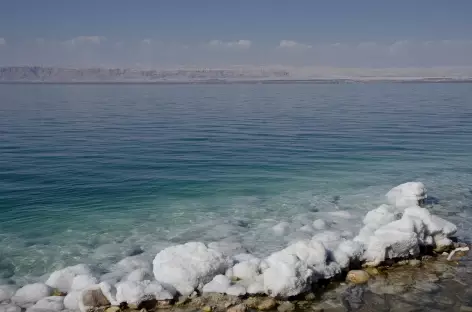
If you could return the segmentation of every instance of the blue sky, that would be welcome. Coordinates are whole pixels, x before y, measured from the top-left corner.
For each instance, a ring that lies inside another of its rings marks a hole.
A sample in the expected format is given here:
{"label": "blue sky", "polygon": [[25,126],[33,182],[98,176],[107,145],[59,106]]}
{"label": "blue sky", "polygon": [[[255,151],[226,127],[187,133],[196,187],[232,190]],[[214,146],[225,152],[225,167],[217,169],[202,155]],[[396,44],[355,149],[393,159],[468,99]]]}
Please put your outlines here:
{"label": "blue sky", "polygon": [[54,0],[0,0],[0,65],[16,65],[107,66],[137,66],[148,67],[171,66],[218,66],[243,64],[266,65],[363,67],[460,66],[472,66],[472,0],[418,0],[414,1],[346,0],[317,1],[313,0],[250,0],[231,1],[219,0],[182,0],[156,1],[88,0],[76,1]]}

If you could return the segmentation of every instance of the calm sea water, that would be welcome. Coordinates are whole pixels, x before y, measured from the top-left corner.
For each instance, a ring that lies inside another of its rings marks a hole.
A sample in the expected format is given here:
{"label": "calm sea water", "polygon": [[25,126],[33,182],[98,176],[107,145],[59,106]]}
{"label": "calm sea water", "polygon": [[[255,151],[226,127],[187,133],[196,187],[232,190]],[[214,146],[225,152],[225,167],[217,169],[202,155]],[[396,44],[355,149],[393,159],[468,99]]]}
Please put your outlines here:
{"label": "calm sea water", "polygon": [[[323,218],[347,236],[357,230],[365,212],[383,202],[385,193],[393,186],[411,180],[422,180],[429,189],[431,209],[458,224],[462,238],[472,237],[472,84],[423,84],[373,83],[369,84],[199,85],[0,85],[0,279],[9,279],[19,283],[35,279],[62,266],[85,262],[104,269],[125,256],[146,252],[151,256],[164,246],[194,240],[209,242],[225,240],[261,256],[283,247],[289,241],[302,235],[297,229],[317,218]],[[293,231],[283,239],[274,236],[271,227],[282,221],[289,221]],[[340,210],[348,211],[350,216],[335,213]]]}

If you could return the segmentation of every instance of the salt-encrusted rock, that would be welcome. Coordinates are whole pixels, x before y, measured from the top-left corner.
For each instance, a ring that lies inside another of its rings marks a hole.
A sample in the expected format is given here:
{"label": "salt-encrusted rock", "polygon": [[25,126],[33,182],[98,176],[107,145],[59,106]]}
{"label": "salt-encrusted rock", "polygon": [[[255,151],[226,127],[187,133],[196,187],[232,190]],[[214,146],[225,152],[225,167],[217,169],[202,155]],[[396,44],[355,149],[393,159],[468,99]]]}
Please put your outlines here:
{"label": "salt-encrusted rock", "polygon": [[35,304],[31,307],[27,309],[27,312],[41,311],[54,312],[58,311],[57,312],[61,311],[65,308],[64,305],[64,297],[60,296],[49,296],[51,297],[47,297],[40,300]]}
{"label": "salt-encrusted rock", "polygon": [[79,299],[81,292],[82,291],[71,291],[73,292],[69,292],[64,298],[64,300],[63,302],[66,309],[72,311],[76,311],[80,309],[79,304]]}
{"label": "salt-encrusted rock", "polygon": [[261,261],[258,259],[254,259],[256,260],[251,260],[238,263],[227,271],[227,275],[230,277],[234,277],[245,280],[249,280],[260,274],[260,265]]}
{"label": "salt-encrusted rock", "polygon": [[355,284],[366,284],[370,277],[368,273],[362,270],[352,270],[348,272],[346,279],[347,281],[352,283]]}
{"label": "salt-encrusted rock", "polygon": [[11,298],[15,293],[17,289],[15,286],[11,285],[0,285],[0,303],[4,302],[11,299]]}
{"label": "salt-encrusted rock", "polygon": [[282,236],[287,234],[290,228],[290,224],[289,223],[284,221],[279,223],[273,227],[272,228],[272,229],[276,235]]}
{"label": "salt-encrusted rock", "polygon": [[[117,305],[121,303],[116,299],[116,291],[117,293],[115,286],[112,285],[106,282],[101,282],[101,283],[97,285],[100,289],[102,293],[112,305]],[[97,287],[95,286],[90,286],[93,287]]]}
{"label": "salt-encrusted rock", "polygon": [[363,221],[364,224],[369,226],[372,228],[377,229],[383,225],[387,224],[396,220],[396,215],[393,210],[392,207],[384,204],[383,204],[379,206],[379,207],[368,212],[364,218]]}
{"label": "salt-encrusted rock", "polygon": [[90,269],[87,265],[83,264],[78,264],[78,265],[67,267],[63,269],[53,272],[48,279],[45,284],[53,288],[59,289],[61,291],[66,292],[70,291],[73,280],[77,275],[93,275]]}
{"label": "salt-encrusted rock", "polygon": [[21,307],[17,306],[13,304],[4,304],[0,305],[0,312],[20,312],[22,311]]}
{"label": "salt-encrusted rock", "polygon": [[212,280],[215,275],[224,274],[231,261],[221,253],[206,246],[202,243],[194,242],[168,247],[157,254],[153,262],[153,270],[156,280],[160,282],[163,286],[167,288],[167,284],[172,286],[183,295],[191,294],[196,289],[201,289],[204,285]]}
{"label": "salt-encrusted rock", "polygon": [[203,292],[206,293],[226,293],[227,289],[231,286],[231,281],[227,276],[223,275],[216,275],[210,282],[203,286]]}
{"label": "salt-encrusted rock", "polygon": [[124,277],[122,281],[138,281],[151,280],[153,277],[152,272],[144,268],[139,268],[141,269],[137,269],[131,272]]}
{"label": "salt-encrusted rock", "polygon": [[[286,297],[295,296],[308,290],[312,282],[313,271],[308,268],[307,264],[294,254],[286,253],[282,251],[271,255],[267,260],[270,267],[263,272],[264,288],[265,293],[273,297],[277,296]],[[311,255],[307,254],[305,258],[309,259]]]}
{"label": "salt-encrusted rock", "polygon": [[291,263],[292,259],[290,257],[288,258],[284,257],[287,255],[294,255],[298,257],[301,261],[310,266],[314,266],[324,264],[327,258],[327,251],[324,245],[320,242],[314,239],[312,240],[305,240],[299,241],[280,251],[274,253],[266,259],[271,267],[273,262],[279,262],[279,260],[288,259]]}
{"label": "salt-encrusted rock", "polygon": [[457,228],[454,224],[439,217],[431,214],[426,208],[416,207],[410,207],[405,209],[403,216],[403,218],[410,217],[417,217],[423,222],[426,227],[426,231],[427,235],[440,237],[441,238],[446,238],[451,236],[457,232]]}
{"label": "salt-encrusted rock", "polygon": [[354,241],[349,240],[345,240],[340,243],[337,248],[333,253],[333,260],[339,264],[341,268],[347,268],[351,262],[359,260],[362,256],[364,252],[364,247],[362,243]]}
{"label": "salt-encrusted rock", "polygon": [[311,233],[315,232],[315,230],[313,226],[308,224],[303,226],[298,230],[304,232]]}
{"label": "salt-encrusted rock", "polygon": [[144,280],[146,281],[130,281],[122,282],[116,285],[117,292],[116,295],[116,300],[119,302],[126,302],[129,304],[133,304],[137,305],[142,302],[148,300],[155,299],[159,301],[162,300],[172,300],[175,295],[168,291],[160,284],[156,281]]}
{"label": "salt-encrusted rock", "polygon": [[246,261],[259,260],[261,260],[260,259],[251,254],[247,253],[241,253],[243,254],[238,254],[232,257],[235,262],[237,263]]}
{"label": "salt-encrusted rock", "polygon": [[77,275],[73,280],[70,289],[73,291],[77,291],[82,290],[98,283],[98,279],[90,275]]}
{"label": "salt-encrusted rock", "polygon": [[91,309],[98,307],[106,306],[112,304],[103,293],[100,285],[95,285],[86,289],[81,292],[78,299],[79,307],[81,312],[85,312]]}
{"label": "salt-encrusted rock", "polygon": [[29,284],[17,290],[15,294],[10,300],[20,306],[25,306],[36,303],[39,300],[49,296],[52,294],[53,289],[47,285],[42,283],[36,283],[32,284]]}
{"label": "salt-encrusted rock", "polygon": [[327,225],[325,221],[321,219],[316,219],[318,220],[313,221],[313,223],[312,225],[314,229],[318,230],[322,230],[326,229]]}
{"label": "salt-encrusted rock", "polygon": [[413,206],[417,206],[421,204],[427,197],[426,193],[426,189],[423,183],[419,182],[408,182],[397,186],[391,189],[386,195],[388,202],[392,205],[400,209],[401,209]]}
{"label": "salt-encrusted rock", "polygon": [[334,250],[339,244],[342,240],[340,233],[333,231],[325,231],[318,233],[312,237],[312,241],[317,241],[322,243],[327,250]]}
{"label": "salt-encrusted rock", "polygon": [[368,265],[376,266],[386,259],[401,258],[407,258],[413,256],[417,256],[419,252],[418,236],[414,231],[415,224],[411,220],[405,219],[394,221],[376,230],[368,245],[363,257]]}
{"label": "salt-encrusted rock", "polygon": [[264,278],[262,274],[255,277],[254,278],[248,286],[246,290],[247,290],[247,293],[252,294],[261,294],[265,293],[264,282]]}
{"label": "salt-encrusted rock", "polygon": [[227,288],[226,293],[227,295],[234,296],[244,296],[246,293],[246,289],[244,286],[236,284],[237,285],[231,285],[231,286]]}

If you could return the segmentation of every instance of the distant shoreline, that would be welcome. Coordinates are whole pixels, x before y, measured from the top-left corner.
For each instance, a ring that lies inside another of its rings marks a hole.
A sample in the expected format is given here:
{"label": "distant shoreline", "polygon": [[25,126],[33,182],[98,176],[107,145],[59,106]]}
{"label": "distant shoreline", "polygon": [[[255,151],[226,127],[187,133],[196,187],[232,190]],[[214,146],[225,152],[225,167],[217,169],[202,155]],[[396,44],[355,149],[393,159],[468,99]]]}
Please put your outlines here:
{"label": "distant shoreline", "polygon": [[351,84],[394,83],[404,83],[408,84],[413,83],[472,83],[472,78],[468,79],[447,79],[426,78],[422,79],[364,79],[304,79],[282,80],[220,80],[222,81],[208,80],[182,81],[26,81],[0,81],[0,84],[13,84],[56,85],[216,85],[239,84]]}

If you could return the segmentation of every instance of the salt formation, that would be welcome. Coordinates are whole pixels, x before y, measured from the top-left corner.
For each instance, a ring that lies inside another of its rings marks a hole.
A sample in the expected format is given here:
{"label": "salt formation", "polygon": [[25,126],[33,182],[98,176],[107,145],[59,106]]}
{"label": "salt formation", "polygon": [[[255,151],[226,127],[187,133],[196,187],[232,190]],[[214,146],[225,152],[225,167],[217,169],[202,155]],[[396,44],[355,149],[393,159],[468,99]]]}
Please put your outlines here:
{"label": "salt formation", "polygon": [[[200,242],[192,242],[163,249],[155,257],[153,261],[145,254],[125,258],[112,267],[110,271],[97,278],[88,266],[81,264],[53,272],[45,283],[29,284],[19,289],[6,285],[0,285],[0,303],[12,311],[21,311],[20,306],[31,312],[37,311],[86,310],[90,308],[106,304],[118,305],[121,301],[136,305],[145,300],[169,300],[181,295],[191,295],[194,291],[208,293],[214,292],[237,296],[243,296],[247,294],[264,294],[275,297],[291,297],[310,291],[314,283],[322,279],[329,279],[349,269],[352,264],[378,265],[386,260],[417,257],[425,246],[440,250],[452,247],[451,237],[458,230],[455,225],[431,213],[425,208],[420,207],[426,198],[425,186],[418,182],[408,182],[392,189],[386,195],[388,203],[368,212],[363,219],[363,225],[355,238],[350,232],[338,232],[331,229],[334,222],[328,224],[322,219],[311,220],[307,223],[296,223],[293,228],[289,222],[281,222],[270,229],[272,235],[287,236],[290,229],[299,228],[298,232],[303,234],[285,248],[261,259],[247,252],[239,242],[219,242],[206,245]],[[340,219],[341,225],[350,222],[351,214],[347,211],[335,211],[324,214]],[[50,297],[54,290],[68,293],[65,297]]]}
{"label": "salt formation", "polygon": [[153,262],[153,270],[155,278],[165,286],[169,285],[174,288],[180,293],[184,295],[189,295],[196,289],[202,289],[204,285],[212,280],[215,275],[224,274],[230,264],[230,260],[221,253],[208,247],[204,243],[192,242],[186,244],[169,247],[163,250],[157,254]]}

